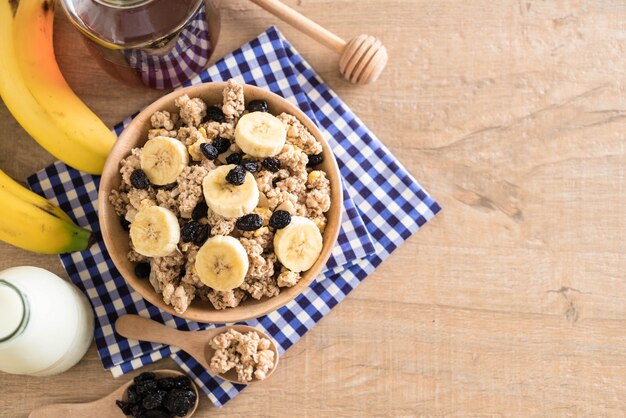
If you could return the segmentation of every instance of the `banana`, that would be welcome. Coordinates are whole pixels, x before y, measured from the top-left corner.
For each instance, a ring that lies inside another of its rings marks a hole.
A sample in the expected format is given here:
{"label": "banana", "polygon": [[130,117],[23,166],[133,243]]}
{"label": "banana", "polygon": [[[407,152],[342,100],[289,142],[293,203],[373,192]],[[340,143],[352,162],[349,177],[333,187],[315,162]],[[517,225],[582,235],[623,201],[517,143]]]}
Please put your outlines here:
{"label": "banana", "polygon": [[274,237],[274,251],[279,261],[288,269],[297,273],[308,270],[317,260],[321,253],[323,245],[323,239],[319,229],[315,223],[307,218],[299,216],[293,216],[289,225],[282,229],[277,230]]}
{"label": "banana", "polygon": [[22,186],[0,171],[0,200],[2,204],[0,208],[0,239],[12,245],[34,252],[49,254],[65,253],[85,250],[93,243],[91,231],[78,227],[65,212],[45,199]]}
{"label": "banana", "polygon": [[180,237],[180,227],[175,214],[165,208],[157,206],[150,206],[139,211],[134,218],[130,226],[130,237],[135,251],[147,257],[161,257],[169,255],[176,250]]}
{"label": "banana", "polygon": [[147,141],[143,148],[141,156],[141,168],[145,173],[152,184],[159,185],[164,185],[173,183],[188,164],[189,160],[189,155],[185,146],[177,139],[166,137],[156,137]]}
{"label": "banana", "polygon": [[249,263],[247,254],[242,244],[235,237],[217,235],[208,239],[202,247],[198,251],[195,262],[195,269],[202,282],[206,285],[218,291],[226,291],[234,289],[240,286],[243,282],[249,267]]}
{"label": "banana", "polygon": [[23,0],[17,1],[1,0],[0,5],[0,60],[2,67],[0,74],[0,94],[8,109],[27,132],[43,147],[58,159],[73,167],[91,174],[101,174],[104,163],[116,137],[103,123],[73,92],[61,74],[54,55],[52,34],[55,0]]}
{"label": "banana", "polygon": [[235,165],[223,165],[209,172],[202,181],[203,193],[207,204],[211,210],[219,215],[230,218],[235,217],[240,217],[250,213],[255,209],[259,202],[259,192],[258,187],[253,175],[247,171],[244,183],[239,186],[233,185],[226,181],[226,177],[229,171],[237,166]]}
{"label": "banana", "polygon": [[235,132],[235,140],[237,144],[246,154],[259,158],[270,157],[276,155],[281,151],[285,144],[286,138],[286,130],[282,122],[274,116],[269,113],[261,112],[253,112],[243,115],[238,121]]}

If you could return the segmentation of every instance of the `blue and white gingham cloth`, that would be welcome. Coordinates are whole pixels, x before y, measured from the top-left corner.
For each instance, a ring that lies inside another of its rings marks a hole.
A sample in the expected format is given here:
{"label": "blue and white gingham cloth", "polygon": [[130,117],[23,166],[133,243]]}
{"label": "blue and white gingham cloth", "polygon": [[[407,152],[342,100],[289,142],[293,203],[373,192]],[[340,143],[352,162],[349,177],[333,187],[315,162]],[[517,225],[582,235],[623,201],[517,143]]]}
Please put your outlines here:
{"label": "blue and white gingham cloth", "polygon": [[[298,105],[320,128],[333,149],[343,178],[345,200],[342,227],[338,241],[324,273],[293,301],[276,311],[245,324],[261,328],[276,340],[281,354],[291,346],[346,296],[401,244],[438,212],[440,208],[390,152],[339,98],[322,81],[308,64],[275,28],[271,28],[261,35],[216,63],[189,84],[235,78],[242,82],[265,87]],[[79,225],[91,228],[99,239],[96,245],[86,251],[64,255],[60,258],[72,281],[87,294],[95,310],[97,321],[95,340],[104,367],[119,375],[153,362],[165,356],[171,356],[207,394],[215,406],[221,406],[238,394],[245,386],[232,384],[212,376],[184,352],[177,349],[145,342],[130,341],[115,334],[112,323],[124,313],[136,313],[184,330],[204,329],[213,326],[184,320],[160,311],[127,286],[110,260],[102,241],[96,213],[99,178],[77,171],[57,162],[29,178],[28,182],[33,190],[60,205]],[[114,129],[119,133],[131,117]]]}

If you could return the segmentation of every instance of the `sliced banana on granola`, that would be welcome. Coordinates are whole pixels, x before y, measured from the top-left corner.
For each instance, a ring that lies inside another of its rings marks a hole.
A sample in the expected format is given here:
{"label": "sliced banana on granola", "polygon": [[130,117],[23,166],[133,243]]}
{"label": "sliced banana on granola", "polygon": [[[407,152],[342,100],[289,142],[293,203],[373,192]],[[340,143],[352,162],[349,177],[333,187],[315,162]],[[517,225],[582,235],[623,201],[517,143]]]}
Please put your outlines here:
{"label": "sliced banana on granola", "polygon": [[286,138],[286,130],[282,122],[274,116],[269,113],[261,112],[254,112],[243,115],[238,121],[235,132],[235,140],[237,145],[241,148],[243,152],[254,157],[261,158],[275,156],[281,151],[285,144]]}
{"label": "sliced banana on granola", "polygon": [[160,257],[167,256],[176,250],[180,237],[180,227],[176,215],[169,210],[165,208],[157,206],[150,206],[139,211],[135,216],[130,226],[130,237],[134,248],[136,252],[147,257]]}
{"label": "sliced banana on granola", "polygon": [[247,254],[242,244],[235,237],[217,235],[208,239],[198,251],[195,262],[195,269],[202,282],[206,285],[218,291],[226,291],[234,289],[240,286],[243,282],[249,267],[249,263]]}
{"label": "sliced banana on granola", "polygon": [[277,230],[273,239],[275,253],[279,261],[288,269],[297,273],[310,269],[317,260],[321,253],[323,245],[323,239],[319,229],[314,222],[307,218],[299,216],[293,216],[290,223],[285,228]]}
{"label": "sliced banana on granola", "polygon": [[242,185],[235,185],[228,182],[226,178],[229,172],[238,166],[234,165],[223,165],[209,172],[202,181],[203,192],[206,202],[210,209],[219,215],[230,218],[243,216],[252,212],[258,204],[259,200],[259,190],[254,176],[250,172],[245,172],[245,179]]}
{"label": "sliced banana on granola", "polygon": [[177,139],[166,137],[158,137],[148,140],[143,148],[141,156],[141,168],[145,173],[152,184],[157,185],[166,185],[174,182],[182,171],[188,164],[189,160],[189,155],[185,146]]}

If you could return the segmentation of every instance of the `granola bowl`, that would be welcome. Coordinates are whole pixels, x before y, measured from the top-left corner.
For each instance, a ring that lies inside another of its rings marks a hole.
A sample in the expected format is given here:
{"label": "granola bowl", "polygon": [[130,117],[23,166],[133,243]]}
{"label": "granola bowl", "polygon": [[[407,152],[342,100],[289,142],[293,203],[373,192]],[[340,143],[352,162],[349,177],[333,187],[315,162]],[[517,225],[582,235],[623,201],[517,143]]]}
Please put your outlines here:
{"label": "granola bowl", "polygon": [[[204,323],[230,323],[256,318],[278,309],[294,299],[308,287],[325,265],[337,240],[341,222],[342,191],[337,163],[328,144],[315,124],[298,108],[280,96],[258,87],[230,82],[206,83],[177,90],[157,100],[138,114],[121,134],[106,162],[100,182],[98,210],[102,236],[110,257],[126,282],[144,298],[160,309],[178,317]],[[234,213],[232,199],[245,192],[246,203],[238,202]],[[156,157],[155,147],[168,158]],[[261,135],[253,138],[251,146],[246,135]],[[283,142],[273,143],[280,136],[282,131]]]}

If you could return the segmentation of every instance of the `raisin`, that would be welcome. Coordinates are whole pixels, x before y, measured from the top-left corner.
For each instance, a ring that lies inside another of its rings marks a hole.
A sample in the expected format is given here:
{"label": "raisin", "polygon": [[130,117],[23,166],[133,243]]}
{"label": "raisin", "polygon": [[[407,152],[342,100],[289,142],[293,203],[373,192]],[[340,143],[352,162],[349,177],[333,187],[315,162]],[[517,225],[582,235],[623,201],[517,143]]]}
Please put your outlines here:
{"label": "raisin", "polygon": [[175,388],[180,389],[191,389],[191,383],[190,379],[186,376],[178,376],[174,378],[174,384]]}
{"label": "raisin", "polygon": [[137,383],[156,379],[156,377],[155,373],[151,372],[144,372],[134,378],[134,382]]}
{"label": "raisin", "polygon": [[284,210],[277,210],[271,215],[269,222],[269,226],[270,226],[276,229],[281,229],[285,227],[290,224],[291,220],[291,216],[289,212]]}
{"label": "raisin", "polygon": [[185,390],[179,389],[173,389],[167,394],[163,403],[166,409],[177,416],[182,417],[186,415],[192,405],[191,399],[184,395]]}
{"label": "raisin", "polygon": [[194,244],[200,246],[204,244],[209,237],[211,231],[210,226],[205,224],[201,224],[198,229],[193,239]]}
{"label": "raisin", "polygon": [[180,273],[179,274],[181,278],[185,276],[186,274],[186,269],[185,265],[183,265],[180,270]]}
{"label": "raisin", "polygon": [[253,100],[248,103],[247,108],[248,112],[269,112],[268,103],[264,100]]}
{"label": "raisin", "polygon": [[158,385],[159,388],[165,390],[170,390],[174,388],[175,388],[175,381],[173,377],[167,377],[160,379],[157,381]]}
{"label": "raisin", "polygon": [[146,175],[144,171],[140,169],[135,169],[131,174],[130,178],[131,184],[134,188],[139,189],[148,189],[150,186],[150,182]]}
{"label": "raisin", "polygon": [[225,121],[225,117],[223,111],[218,107],[215,106],[211,106],[207,108],[205,119],[204,117],[203,122],[213,121],[215,122],[222,123]]}
{"label": "raisin", "polygon": [[155,410],[150,410],[145,412],[145,413],[142,418],[170,418],[170,414],[167,410],[163,409],[153,409]]}
{"label": "raisin", "polygon": [[258,229],[263,226],[263,221],[261,217],[257,214],[249,214],[241,217],[236,221],[236,226],[239,230],[244,231],[253,231]]}
{"label": "raisin", "polygon": [[141,417],[144,411],[145,411],[141,404],[142,403],[138,403],[130,406],[130,415],[134,417]]}
{"label": "raisin", "polygon": [[155,380],[148,380],[144,381],[141,381],[136,383],[136,390],[138,395],[143,397],[144,396],[149,393],[154,392],[157,388],[157,384]]}
{"label": "raisin", "polygon": [[202,218],[207,216],[208,211],[208,207],[206,203],[207,202],[201,202],[196,205],[196,206],[192,212],[192,219],[197,221],[198,220]]}
{"label": "raisin", "polygon": [[269,157],[265,159],[264,159],[262,164],[264,168],[271,172],[276,172],[280,170],[281,164],[279,160],[277,158],[273,157]]}
{"label": "raisin", "polygon": [[218,136],[212,141],[212,145],[217,149],[219,154],[221,154],[227,151],[230,147],[230,141],[220,136]]}
{"label": "raisin", "polygon": [[258,164],[256,161],[250,160],[243,160],[241,164],[244,168],[245,170],[251,172],[249,173],[254,173],[259,170],[258,169]]}
{"label": "raisin", "polygon": [[134,271],[137,278],[141,278],[141,279],[149,277],[151,271],[151,267],[149,263],[147,262],[140,262],[135,265]]}
{"label": "raisin", "polygon": [[308,167],[314,167],[320,164],[324,161],[324,158],[322,153],[318,154],[314,154],[308,155],[308,161],[306,165]]}
{"label": "raisin", "polygon": [[134,384],[129,387],[127,391],[127,395],[128,403],[133,404],[135,404],[141,401],[141,397],[137,394],[136,387]]}
{"label": "raisin", "polygon": [[196,221],[192,220],[184,225],[181,229],[181,238],[183,242],[189,242],[193,241],[195,236],[200,228],[200,224]]}
{"label": "raisin", "polygon": [[246,172],[244,168],[240,166],[236,166],[236,167],[230,170],[226,176],[226,181],[231,184],[237,186],[243,185],[245,181],[246,176]]}
{"label": "raisin", "polygon": [[129,231],[131,223],[123,217],[120,217],[120,223],[123,229],[127,231]]}
{"label": "raisin", "polygon": [[203,143],[200,145],[200,149],[203,155],[209,160],[214,160],[218,157],[219,153],[217,149],[213,144]]}
{"label": "raisin", "polygon": [[142,405],[144,408],[149,410],[157,408],[162,405],[163,400],[168,392],[161,390],[159,390],[154,392],[147,394],[142,401]]}
{"label": "raisin", "polygon": [[130,415],[131,414],[130,407],[131,409],[131,405],[129,403],[121,401],[122,400],[116,400],[116,405],[121,409],[125,416],[126,415]]}
{"label": "raisin", "polygon": [[181,392],[181,396],[184,396],[190,400],[192,404],[196,402],[197,396],[194,390],[190,389],[183,389],[183,392]]}
{"label": "raisin", "polygon": [[231,164],[238,165],[241,163],[243,157],[243,153],[234,153],[226,157],[226,160],[227,164]]}

